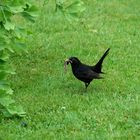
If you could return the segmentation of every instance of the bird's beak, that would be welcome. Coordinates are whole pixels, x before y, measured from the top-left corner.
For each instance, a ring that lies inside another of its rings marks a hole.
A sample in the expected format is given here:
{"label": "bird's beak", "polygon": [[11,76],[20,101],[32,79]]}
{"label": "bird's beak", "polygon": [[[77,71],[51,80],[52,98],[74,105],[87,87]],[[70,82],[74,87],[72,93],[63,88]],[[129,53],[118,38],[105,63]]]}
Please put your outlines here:
{"label": "bird's beak", "polygon": [[66,65],[68,65],[68,64],[73,62],[69,59],[66,59],[64,63],[64,69],[66,73]]}
{"label": "bird's beak", "polygon": [[67,64],[71,63],[73,62],[70,60],[70,59],[66,59],[65,62],[65,64],[69,65]]}

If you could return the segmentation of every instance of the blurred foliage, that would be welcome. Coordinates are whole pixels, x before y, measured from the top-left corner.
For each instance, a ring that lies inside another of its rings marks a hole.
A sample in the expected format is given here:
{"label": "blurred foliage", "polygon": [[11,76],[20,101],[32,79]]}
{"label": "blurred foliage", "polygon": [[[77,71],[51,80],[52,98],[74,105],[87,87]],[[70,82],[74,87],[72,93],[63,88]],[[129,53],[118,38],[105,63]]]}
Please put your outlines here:
{"label": "blurred foliage", "polygon": [[56,0],[56,9],[54,10],[58,11],[58,10],[62,12],[66,17],[67,19],[72,20],[70,19],[74,20],[73,19],[78,17],[85,9],[84,2],[81,0]]}
{"label": "blurred foliage", "polygon": [[12,93],[13,95],[13,90],[10,88],[9,81],[6,80],[7,75],[10,74],[15,74],[14,70],[7,64],[7,62],[9,58],[11,53],[20,53],[24,51],[27,51],[25,41],[26,43],[27,30],[22,27],[18,25],[14,22],[13,18],[16,14],[17,18],[19,17],[24,17],[24,18],[33,22],[34,22],[36,17],[37,17],[37,8],[31,4],[20,0],[14,0],[8,1],[10,0],[5,0],[0,2],[0,33],[1,31],[0,38],[0,114],[5,116],[6,117],[10,117],[14,115],[22,117],[23,116],[25,116],[25,112],[22,107],[21,105],[17,105],[13,99],[11,97]]}

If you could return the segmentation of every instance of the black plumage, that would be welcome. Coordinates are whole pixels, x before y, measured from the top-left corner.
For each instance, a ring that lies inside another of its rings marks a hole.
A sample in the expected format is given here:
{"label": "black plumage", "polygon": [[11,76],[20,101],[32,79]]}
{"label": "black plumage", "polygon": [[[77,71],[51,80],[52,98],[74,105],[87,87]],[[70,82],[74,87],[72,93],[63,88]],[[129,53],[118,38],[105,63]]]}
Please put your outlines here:
{"label": "black plumage", "polygon": [[93,65],[95,66],[90,66],[82,63],[77,57],[70,57],[67,61],[66,59],[65,64],[67,64],[67,66],[70,62],[72,69],[72,71],[75,77],[80,80],[84,82],[85,84],[86,90],[92,80],[95,79],[99,79],[103,78],[99,75],[103,73],[102,70],[102,64],[104,59],[107,55],[109,52],[110,48],[109,47],[106,51],[97,63],[98,64]]}

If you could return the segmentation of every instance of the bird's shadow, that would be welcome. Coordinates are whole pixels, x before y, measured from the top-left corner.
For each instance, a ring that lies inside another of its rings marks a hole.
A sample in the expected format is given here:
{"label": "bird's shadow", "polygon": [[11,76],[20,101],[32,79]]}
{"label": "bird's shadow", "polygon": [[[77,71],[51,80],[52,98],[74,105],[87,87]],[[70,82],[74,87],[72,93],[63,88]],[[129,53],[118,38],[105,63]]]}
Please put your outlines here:
{"label": "bird's shadow", "polygon": [[75,84],[66,85],[65,88],[62,88],[65,90],[67,94],[69,94],[76,95],[74,94],[82,95],[97,94],[99,94],[105,92],[105,89],[101,86],[103,85],[95,83],[93,84],[94,85],[90,84],[87,89],[86,89],[82,83],[80,86],[80,84],[77,86],[75,86]]}

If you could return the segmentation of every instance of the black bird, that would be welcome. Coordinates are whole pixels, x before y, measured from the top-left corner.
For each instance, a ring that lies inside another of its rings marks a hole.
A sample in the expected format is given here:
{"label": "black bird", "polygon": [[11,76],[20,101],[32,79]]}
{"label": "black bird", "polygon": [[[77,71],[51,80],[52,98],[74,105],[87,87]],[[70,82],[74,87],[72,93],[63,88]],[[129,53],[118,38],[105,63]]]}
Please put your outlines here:
{"label": "black bird", "polygon": [[101,76],[99,75],[104,73],[101,71],[102,67],[102,64],[104,59],[107,55],[109,52],[110,48],[109,47],[100,59],[96,65],[92,66],[87,65],[82,63],[77,57],[71,57],[65,61],[65,65],[68,65],[70,62],[72,69],[72,71],[75,77],[80,80],[84,82],[85,84],[86,90],[92,80],[95,79],[100,79],[103,77],[99,77]]}

